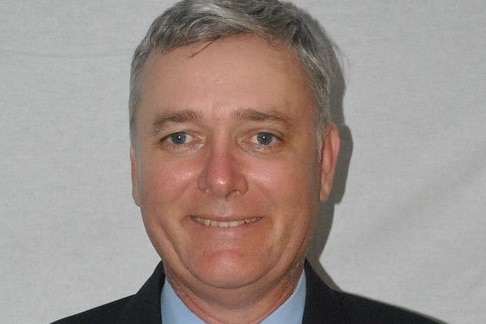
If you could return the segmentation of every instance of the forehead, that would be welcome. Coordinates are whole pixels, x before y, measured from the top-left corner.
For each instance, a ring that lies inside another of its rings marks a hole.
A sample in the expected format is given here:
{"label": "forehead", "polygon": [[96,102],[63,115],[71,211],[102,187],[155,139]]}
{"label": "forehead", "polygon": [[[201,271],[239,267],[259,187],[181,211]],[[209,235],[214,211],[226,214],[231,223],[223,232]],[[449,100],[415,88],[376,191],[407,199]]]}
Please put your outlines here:
{"label": "forehead", "polygon": [[240,35],[219,39],[209,42],[200,42],[176,48],[162,54],[156,51],[152,52],[147,60],[142,74],[140,92],[140,107],[154,107],[176,109],[200,109],[194,106],[213,107],[242,109],[243,108],[266,107],[274,109],[281,107],[293,107],[287,112],[294,112],[301,115],[303,110],[309,109],[314,111],[311,91],[304,71],[294,51],[282,45],[270,43],[256,36]]}

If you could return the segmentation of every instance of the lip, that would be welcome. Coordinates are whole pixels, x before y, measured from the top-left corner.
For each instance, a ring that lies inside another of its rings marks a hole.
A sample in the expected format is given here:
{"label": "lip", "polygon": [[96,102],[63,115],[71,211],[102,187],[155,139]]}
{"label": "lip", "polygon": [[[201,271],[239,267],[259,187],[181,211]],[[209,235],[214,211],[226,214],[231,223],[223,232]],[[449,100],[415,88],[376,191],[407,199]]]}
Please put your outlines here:
{"label": "lip", "polygon": [[206,227],[215,228],[234,228],[243,226],[253,224],[257,222],[263,218],[261,217],[253,217],[236,219],[228,220],[224,220],[212,219],[199,216],[194,216],[194,215],[190,217],[193,221]]}

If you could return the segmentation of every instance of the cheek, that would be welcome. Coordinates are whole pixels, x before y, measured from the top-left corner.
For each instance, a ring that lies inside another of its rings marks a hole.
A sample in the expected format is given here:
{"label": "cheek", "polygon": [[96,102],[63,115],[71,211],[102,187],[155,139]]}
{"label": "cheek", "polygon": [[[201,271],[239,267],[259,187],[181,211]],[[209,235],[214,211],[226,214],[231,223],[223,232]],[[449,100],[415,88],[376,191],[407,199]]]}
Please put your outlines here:
{"label": "cheek", "polygon": [[265,196],[278,206],[295,207],[307,204],[312,201],[319,201],[319,174],[316,162],[309,160],[304,161],[298,157],[293,159],[276,161],[265,164],[257,164],[249,174],[253,183]]}
{"label": "cheek", "polygon": [[256,197],[264,197],[264,202],[267,206],[271,206],[270,214],[273,215],[274,240],[281,242],[277,245],[292,249],[301,249],[305,245],[305,241],[310,238],[319,203],[319,180],[315,165],[310,166],[311,161],[307,161],[307,165],[302,166],[303,161],[298,159],[294,159],[285,163],[275,163],[262,166],[252,173],[253,181],[258,192]]}
{"label": "cheek", "polygon": [[148,159],[141,170],[143,171],[140,175],[141,187],[141,201],[140,206],[145,227],[150,239],[161,257],[172,251],[177,242],[181,239],[179,230],[183,215],[182,208],[186,205],[182,202],[190,184],[193,183],[191,169],[183,166],[180,162],[163,161],[154,158]]}
{"label": "cheek", "polygon": [[290,259],[300,258],[304,254],[311,239],[318,207],[319,199],[318,181],[315,172],[310,172],[308,167],[297,169],[293,166],[286,165],[278,167],[274,166],[271,170],[265,173],[267,177],[264,182],[260,182],[260,195],[264,195],[267,202],[273,207],[270,213],[272,216],[272,231],[268,233],[270,242],[278,255]]}
{"label": "cheek", "polygon": [[142,200],[153,203],[161,203],[169,201],[178,197],[186,190],[189,185],[195,181],[195,168],[185,161],[175,161],[159,160],[152,158],[142,167],[141,182],[141,186]]}
{"label": "cheek", "polygon": [[[196,183],[195,176],[196,174],[195,169],[189,161],[177,161],[153,157],[145,159],[146,163],[142,165],[140,177],[141,182],[140,187],[140,206],[145,226],[152,241],[156,241],[165,240],[167,235],[177,233],[177,229],[184,214],[183,209],[191,199],[192,189]],[[161,245],[161,241],[153,245]]]}

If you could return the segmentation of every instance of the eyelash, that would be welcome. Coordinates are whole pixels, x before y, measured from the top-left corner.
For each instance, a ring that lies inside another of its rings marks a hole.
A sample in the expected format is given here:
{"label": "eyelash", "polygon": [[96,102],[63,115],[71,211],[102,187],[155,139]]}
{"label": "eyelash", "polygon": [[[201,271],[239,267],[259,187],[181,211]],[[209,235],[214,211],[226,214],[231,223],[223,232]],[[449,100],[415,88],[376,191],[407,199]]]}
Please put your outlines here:
{"label": "eyelash", "polygon": [[[186,132],[178,132],[171,134],[166,137],[168,139],[166,140],[171,140],[172,144],[176,145],[180,145],[185,144],[186,140],[186,139],[188,135]],[[179,138],[183,138],[184,143],[178,143],[176,142],[178,141],[173,139],[178,137]]]}
{"label": "eyelash", "polygon": [[[187,149],[190,144],[196,144],[192,142],[196,141],[196,139],[191,135],[184,131],[178,131],[180,132],[175,132],[167,135],[161,138],[159,141],[162,145],[167,146],[171,149],[174,150],[183,150]],[[183,136],[184,138],[184,142],[182,143],[175,143],[174,138],[178,136]],[[189,137],[191,141],[187,142],[187,141],[187,137]]]}
{"label": "eyelash", "polygon": [[[280,136],[268,131],[258,131],[245,139],[240,143],[248,150],[263,153],[276,151],[279,148],[283,141]],[[162,145],[173,151],[184,151],[193,147],[199,146],[202,142],[200,141],[194,136],[185,131],[179,131],[167,135],[161,138],[159,141]],[[264,140],[271,141],[267,143],[260,143],[259,140],[262,140],[262,136]],[[174,141],[175,138],[180,138],[183,142]]]}
{"label": "eyelash", "polygon": [[[249,148],[263,153],[266,152],[271,152],[277,150],[282,142],[283,141],[281,137],[271,132],[263,131],[259,132],[258,132],[250,137],[250,143],[252,147]],[[271,142],[267,144],[263,144],[258,142],[258,137],[261,136],[266,136],[271,138]]]}

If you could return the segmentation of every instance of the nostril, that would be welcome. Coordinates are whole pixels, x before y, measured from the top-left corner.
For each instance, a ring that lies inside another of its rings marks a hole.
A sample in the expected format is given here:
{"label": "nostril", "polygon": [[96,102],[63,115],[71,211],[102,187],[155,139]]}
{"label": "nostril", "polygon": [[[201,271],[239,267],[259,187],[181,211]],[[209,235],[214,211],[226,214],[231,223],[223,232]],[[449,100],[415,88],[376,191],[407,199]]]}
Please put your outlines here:
{"label": "nostril", "polygon": [[218,196],[227,197],[232,196],[236,193],[242,194],[246,192],[248,186],[246,182],[246,178],[242,169],[229,152],[225,151],[217,154],[213,153],[208,156],[198,181],[198,188],[206,193]]}

